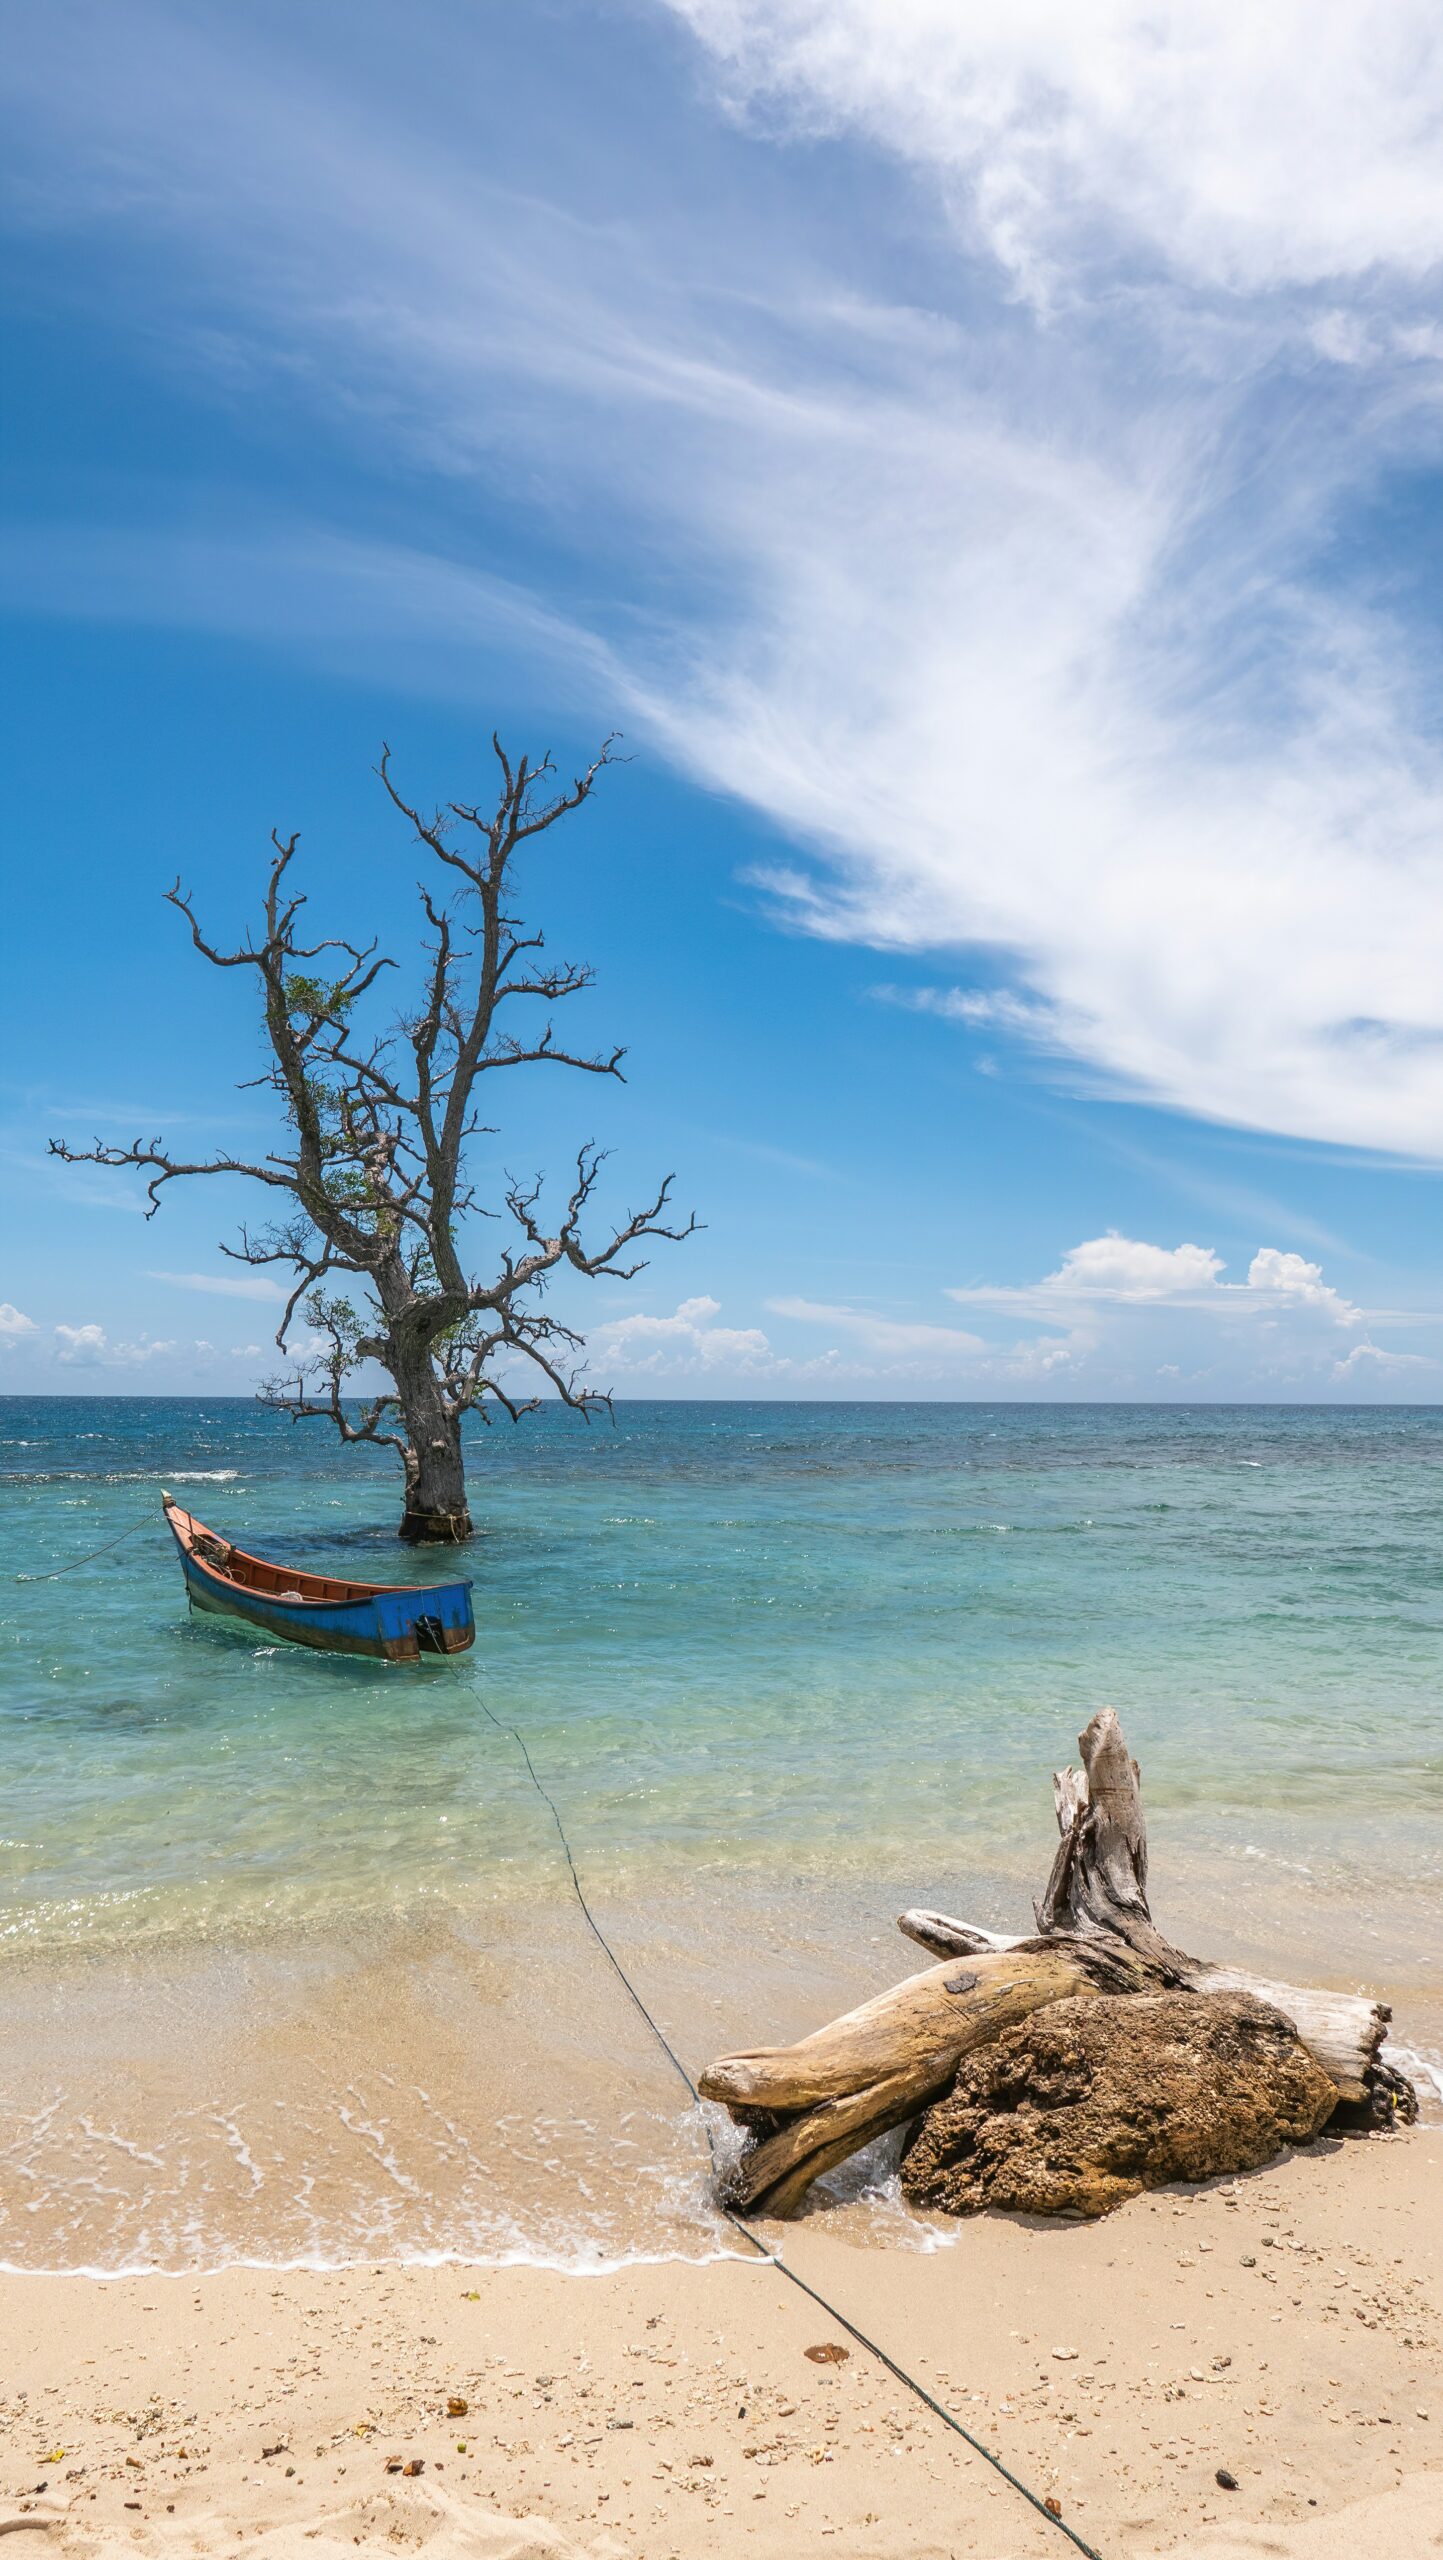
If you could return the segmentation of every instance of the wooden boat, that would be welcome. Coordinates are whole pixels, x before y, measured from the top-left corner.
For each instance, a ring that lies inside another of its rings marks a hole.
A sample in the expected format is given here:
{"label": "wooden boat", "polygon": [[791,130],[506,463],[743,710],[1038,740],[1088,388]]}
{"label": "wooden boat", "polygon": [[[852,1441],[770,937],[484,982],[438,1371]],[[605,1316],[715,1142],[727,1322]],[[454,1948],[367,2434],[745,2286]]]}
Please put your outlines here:
{"label": "wooden boat", "polygon": [[201,1612],[239,1619],[274,1636],[312,1647],[394,1661],[414,1661],[423,1653],[452,1654],[471,1647],[475,1634],[469,1582],[423,1587],[375,1584],[306,1573],[253,1556],[208,1529],[164,1492],[164,1513],[179,1549],[190,1605]]}

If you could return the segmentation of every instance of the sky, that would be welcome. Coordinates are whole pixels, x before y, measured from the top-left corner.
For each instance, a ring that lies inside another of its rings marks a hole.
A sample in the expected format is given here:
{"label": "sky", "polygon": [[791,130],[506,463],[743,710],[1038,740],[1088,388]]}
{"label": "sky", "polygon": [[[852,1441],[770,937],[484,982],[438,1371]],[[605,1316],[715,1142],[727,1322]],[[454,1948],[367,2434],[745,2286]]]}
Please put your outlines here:
{"label": "sky", "polygon": [[629,1395],[1437,1402],[1443,1395],[1443,23],[1428,1],[1014,0],[1006,11],[932,0],[167,0],[11,2],[3,60],[5,816],[9,849],[0,1102],[0,1393],[246,1393],[274,1370],[275,1292],[220,1251],[252,1202],[219,1180],[171,1186],[152,1221],[134,1176],[59,1165],[47,1142],[163,1136],[188,1156],[272,1144],[246,987],[206,968],[162,894],[179,875],[217,936],[239,940],[256,910],[273,826],[292,833],[316,922],[416,955],[415,859],[373,772],[383,739],[415,799],[481,798],[493,729],[574,769],[614,729],[629,759],[530,861],[524,891],[556,954],[596,966],[572,1030],[629,1049],[624,1088],[538,1075],[477,1150],[483,1196],[514,1171],[563,1176],[581,1138],[608,1146],[607,1206],[637,1202],[667,1170],[703,1228],[635,1280],[562,1291],[598,1384]]}

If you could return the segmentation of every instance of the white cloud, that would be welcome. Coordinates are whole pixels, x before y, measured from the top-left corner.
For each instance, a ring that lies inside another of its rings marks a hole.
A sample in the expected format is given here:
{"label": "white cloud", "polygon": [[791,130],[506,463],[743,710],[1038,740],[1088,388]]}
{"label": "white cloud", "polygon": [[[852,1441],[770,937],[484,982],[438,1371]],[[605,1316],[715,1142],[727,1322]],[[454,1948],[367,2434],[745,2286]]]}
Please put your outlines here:
{"label": "white cloud", "polygon": [[992,1378],[1022,1383],[1059,1379],[1065,1372],[1081,1370],[1097,1351],[1096,1334],[1080,1327],[1065,1336],[1042,1336],[1029,1341],[1019,1341],[991,1355],[977,1367],[979,1382]]}
{"label": "white cloud", "polygon": [[1262,11],[1219,0],[1018,0],[1003,8],[958,7],[955,0],[670,0],[725,66],[738,91],[779,101],[803,129],[856,129],[940,177],[962,225],[984,241],[1020,285],[1037,294],[1119,258],[1145,259],[1205,286],[1243,292],[1367,275],[1380,265],[1417,277],[1436,266],[1443,232],[1443,158],[1438,149],[1443,40],[1431,0],[1274,0]]}
{"label": "white cloud", "polygon": [[725,1371],[744,1376],[773,1373],[788,1366],[774,1354],[766,1335],[756,1328],[726,1328],[713,1323],[721,1308],[716,1299],[703,1295],[684,1300],[669,1317],[636,1313],[588,1329],[588,1355],[592,1372],[600,1381],[607,1375],[666,1377],[706,1376]]}
{"label": "white cloud", "polygon": [[[153,1339],[144,1333],[135,1340],[111,1342],[103,1325],[93,1322],[78,1326],[54,1325],[55,1361],[61,1365],[135,1368],[176,1353],[184,1347],[172,1339]],[[196,1343],[188,1347],[193,1351],[207,1350],[210,1346]]]}
{"label": "white cloud", "polygon": [[1167,1248],[1112,1232],[1067,1249],[1057,1270],[1021,1287],[954,1287],[946,1293],[958,1303],[1050,1317],[1061,1308],[1091,1304],[1182,1309],[1207,1313],[1275,1316],[1284,1311],[1316,1314],[1337,1325],[1352,1326],[1364,1321],[1364,1313],[1323,1280],[1321,1266],[1296,1253],[1265,1246],[1256,1253],[1241,1284],[1222,1279],[1225,1263],[1213,1249],[1188,1242]]}
{"label": "white cloud", "polygon": [[[1399,636],[1298,595],[1294,561],[1258,541],[1189,570],[1178,556],[1210,458],[1166,456],[1139,419],[1113,469],[1075,445],[991,436],[961,413],[945,428],[905,414],[827,454],[829,505],[805,501],[785,467],[758,543],[756,609],[743,634],[685,685],[650,690],[650,717],[713,787],[740,790],[821,852],[826,866],[804,884],[779,874],[779,898],[807,930],[902,949],[985,944],[1007,960],[1015,985],[985,1001],[995,1027],[1080,1063],[1092,1087],[1241,1125],[1436,1157],[1443,1128],[1443,907],[1433,887],[1434,848],[1443,834],[1443,760],[1412,725]],[[1296,644],[1268,697],[1277,721],[1264,729],[1240,693],[1247,654],[1271,639],[1239,624],[1242,599],[1262,588]]]}
{"label": "white cloud", "polygon": [[[591,1373],[599,1384],[647,1379],[658,1383],[694,1380],[722,1393],[767,1387],[788,1394],[893,1388],[901,1384],[927,1392],[964,1386],[973,1391],[1046,1383],[1081,1365],[1092,1346],[1085,1329],[1006,1345],[989,1344],[981,1335],[955,1326],[899,1318],[871,1309],[789,1295],[767,1300],[768,1313],[822,1334],[820,1347],[794,1355],[780,1352],[760,1328],[732,1328],[717,1324],[720,1302],[698,1295],[665,1316],[636,1313],[589,1329],[588,1348]],[[851,1349],[844,1351],[826,1335],[842,1334]]]}
{"label": "white cloud", "polygon": [[9,1344],[37,1331],[34,1321],[11,1303],[0,1301],[0,1343]]}
{"label": "white cloud", "polygon": [[1259,1249],[1241,1280],[1229,1281],[1220,1254],[1192,1241],[1166,1247],[1114,1233],[1084,1241],[1064,1252],[1057,1269],[1030,1285],[954,1288],[946,1296],[967,1307],[1042,1325],[1036,1337],[1007,1340],[867,1308],[792,1296],[767,1301],[771,1314],[844,1336],[856,1350],[856,1364],[833,1373],[890,1386],[906,1380],[929,1392],[1118,1396],[1326,1395],[1332,1388],[1435,1370],[1439,1363],[1427,1354],[1380,1351],[1368,1335],[1341,1356],[1337,1334],[1384,1324],[1438,1328],[1438,1313],[1361,1309],[1324,1280],[1320,1264],[1272,1246]]}
{"label": "white cloud", "polygon": [[1249,1268],[1246,1285],[1250,1291],[1279,1297],[1289,1305],[1316,1308],[1344,1326],[1363,1322],[1363,1312],[1322,1281],[1321,1266],[1295,1253],[1264,1247],[1257,1252]]}
{"label": "white cloud", "polygon": [[768,1311],[792,1320],[826,1325],[850,1333],[873,1356],[884,1362],[925,1360],[933,1364],[972,1359],[988,1348],[982,1338],[970,1332],[922,1322],[897,1320],[875,1312],[843,1305],[816,1302],[800,1297],[783,1297],[768,1300]]}
{"label": "white cloud", "polygon": [[156,1339],[143,1332],[137,1339],[120,1341],[107,1348],[103,1355],[109,1363],[122,1368],[137,1368],[178,1353],[189,1353],[203,1356],[212,1349],[208,1343],[196,1340],[185,1346],[175,1339]]}
{"label": "white cloud", "polygon": [[[930,1000],[1080,1060],[1102,1084],[1222,1120],[1436,1156],[1443,1119],[1443,918],[1429,854],[1443,827],[1443,767],[1411,698],[1403,634],[1300,577],[1309,544],[1409,403],[1395,384],[1389,424],[1313,403],[1308,437],[1257,449],[1211,369],[1219,317],[1197,297],[1226,289],[1227,367],[1245,378],[1273,362],[1296,328],[1287,294],[1328,282],[1327,309],[1297,322],[1339,360],[1432,357],[1431,322],[1409,326],[1406,297],[1443,240],[1443,37],[1424,0],[1393,0],[1376,13],[1290,0],[1261,18],[1229,3],[1029,0],[988,14],[937,0],[675,0],[735,84],[780,105],[791,126],[861,132],[950,184],[954,205],[1021,282],[1076,293],[1076,327],[1007,354],[1022,399],[910,396],[870,444],[865,408],[830,446],[824,490],[786,487],[747,644],[672,709],[677,743],[718,783],[729,776],[831,857],[834,880],[779,883],[811,928],[907,948],[975,940],[1011,956],[1015,988]],[[1148,259],[1174,277],[1182,321],[1134,300],[1129,334],[1115,344],[1115,268]],[[1239,432],[1258,491],[1250,501],[1226,449]],[[1366,314],[1338,302],[1338,280],[1358,279]],[[1258,719],[1259,655],[1276,668]],[[1104,269],[1112,302],[1083,310]]]}
{"label": "white cloud", "polygon": [[[527,656],[586,668],[594,692],[613,682],[608,654],[592,633],[499,578],[422,549],[347,537],[294,520],[279,520],[237,532],[155,526],[140,534],[125,528],[32,523],[12,528],[6,549],[5,594],[11,605],[41,615],[77,615],[99,622],[183,625],[283,647],[361,677],[472,705],[498,641],[517,659]],[[135,1114],[121,1125],[149,1127],[155,1115]]]}
{"label": "white cloud", "polygon": [[1392,1352],[1365,1341],[1354,1345],[1347,1355],[1334,1362],[1332,1373],[1335,1380],[1343,1381],[1373,1373],[1436,1368],[1439,1364],[1436,1360],[1421,1354]]}
{"label": "white cloud", "polygon": [[95,1365],[108,1356],[110,1347],[104,1329],[97,1323],[89,1323],[76,1327],[58,1323],[54,1328],[56,1345],[55,1358],[62,1365]]}
{"label": "white cloud", "polygon": [[[394,630],[389,681],[411,681],[423,628],[429,682],[473,685],[484,647],[520,633],[608,716],[619,705],[707,785],[747,798],[819,858],[779,887],[800,924],[899,951],[986,946],[1012,983],[953,1009],[1066,1060],[1093,1085],[1239,1125],[1436,1157],[1443,1128],[1443,776],[1430,659],[1384,580],[1365,598],[1320,581],[1316,565],[1391,464],[1428,452],[1439,338],[1414,289],[1443,236],[1440,36],[1423,0],[1287,0],[1261,14],[1221,0],[1026,0],[990,13],[940,0],[685,0],[683,13],[731,80],[782,102],[781,131],[847,128],[944,186],[967,236],[1002,262],[943,277],[901,224],[894,303],[857,287],[884,269],[835,214],[836,274],[775,230],[754,254],[725,199],[707,229],[642,218],[600,225],[481,181],[463,108],[320,76],[247,13],[139,12],[35,15],[23,68],[34,218],[134,220],[204,275],[226,361],[311,400],[448,489],[430,551],[272,525],[213,534],[78,526],[20,572],[37,605],[235,629],[327,655]],[[447,550],[469,478],[484,475],[514,503],[548,489],[546,558],[582,524],[574,594],[593,599],[621,558],[625,604],[600,631],[561,594],[532,598]]]}
{"label": "white cloud", "polygon": [[874,991],[880,1000],[976,1027],[992,1027],[1033,1040],[1040,1045],[1064,1050],[1072,1044],[1082,1026],[1065,1020],[1057,1007],[1019,997],[1013,990],[938,989],[933,987],[901,988],[883,984]]}
{"label": "white cloud", "polygon": [[922,1320],[902,1320],[875,1310],[796,1297],[768,1300],[768,1311],[795,1322],[827,1327],[850,1337],[860,1357],[847,1367],[834,1369],[835,1376],[893,1383],[904,1380],[931,1388],[946,1383],[977,1389],[1000,1383],[1010,1385],[1045,1382],[1082,1365],[1093,1348],[1093,1336],[1083,1327],[1065,1334],[1002,1345],[990,1343],[979,1334]]}
{"label": "white cloud", "polygon": [[150,1271],[147,1276],[188,1290],[242,1299],[283,1301],[288,1293],[278,1282],[261,1273],[234,1276]]}
{"label": "white cloud", "polygon": [[1064,1256],[1060,1269],[1042,1284],[1065,1294],[1102,1295],[1122,1299],[1145,1300],[1183,1296],[1210,1289],[1225,1265],[1211,1249],[1188,1243],[1169,1249],[1112,1233],[1074,1246]]}

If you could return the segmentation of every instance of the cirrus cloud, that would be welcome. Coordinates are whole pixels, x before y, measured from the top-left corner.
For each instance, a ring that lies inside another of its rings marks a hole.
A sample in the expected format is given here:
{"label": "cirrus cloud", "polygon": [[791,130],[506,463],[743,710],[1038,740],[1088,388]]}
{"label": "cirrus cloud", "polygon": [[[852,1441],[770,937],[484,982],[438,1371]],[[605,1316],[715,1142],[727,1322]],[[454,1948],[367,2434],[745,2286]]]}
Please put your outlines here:
{"label": "cirrus cloud", "polygon": [[1366,276],[1380,265],[1417,277],[1436,267],[1443,230],[1443,160],[1438,149],[1443,29],[1429,0],[1378,0],[1366,13],[1347,0],[1274,0],[1261,12],[1214,0],[1013,0],[1006,9],[957,8],[956,0],[669,0],[722,66],[737,102],[766,102],[807,132],[857,130],[938,176],[963,230],[984,242],[1020,287],[1036,295],[1130,255],[1229,294]]}
{"label": "cirrus cloud", "polygon": [[[353,665],[360,612],[366,681],[411,682],[423,622],[430,683],[471,688],[524,622],[557,687],[647,730],[688,773],[753,805],[815,859],[774,871],[778,907],[801,928],[902,953],[984,948],[1003,977],[993,1022],[1097,1089],[1239,1126],[1436,1158],[1443,1121],[1443,909],[1435,885],[1443,806],[1434,627],[1409,601],[1410,539],[1375,571],[1367,512],[1397,479],[1439,470],[1439,324],[1422,300],[1443,228],[1443,39],[1423,0],[1243,12],[1223,0],[958,10],[945,0],[677,0],[715,98],[767,98],[775,139],[841,132],[942,188],[956,226],[939,244],[855,152],[824,231],[738,223],[744,200],[645,199],[634,218],[601,225],[562,200],[477,172],[487,84],[407,60],[405,79],[375,76],[404,47],[358,44],[340,79],[282,15],[145,6],[118,15],[55,0],[12,50],[27,221],[142,234],[168,313],[205,303],[194,351],[307,400],[409,477],[424,522],[406,546],[253,516],[202,557],[193,521],[48,527],[19,572],[27,607],[229,629]],[[502,590],[463,504],[473,483],[496,492],[551,565],[546,591]],[[359,35],[401,23],[374,8]]]}
{"label": "cirrus cloud", "polygon": [[155,1270],[145,1275],[173,1286],[201,1293],[269,1302],[283,1302],[289,1293],[281,1284],[263,1273],[227,1275],[223,1274],[183,1273]]}

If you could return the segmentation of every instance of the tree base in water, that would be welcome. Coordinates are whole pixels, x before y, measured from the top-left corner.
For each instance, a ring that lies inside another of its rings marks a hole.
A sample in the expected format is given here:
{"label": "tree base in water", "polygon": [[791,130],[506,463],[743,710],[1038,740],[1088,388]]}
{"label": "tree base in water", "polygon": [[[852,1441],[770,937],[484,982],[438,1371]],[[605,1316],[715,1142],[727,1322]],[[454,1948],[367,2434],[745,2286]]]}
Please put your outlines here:
{"label": "tree base in water", "polygon": [[458,1545],[469,1541],[474,1534],[469,1511],[463,1507],[458,1510],[405,1510],[398,1534],[403,1542]]}

